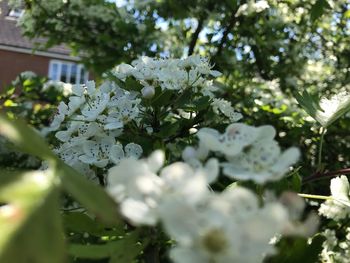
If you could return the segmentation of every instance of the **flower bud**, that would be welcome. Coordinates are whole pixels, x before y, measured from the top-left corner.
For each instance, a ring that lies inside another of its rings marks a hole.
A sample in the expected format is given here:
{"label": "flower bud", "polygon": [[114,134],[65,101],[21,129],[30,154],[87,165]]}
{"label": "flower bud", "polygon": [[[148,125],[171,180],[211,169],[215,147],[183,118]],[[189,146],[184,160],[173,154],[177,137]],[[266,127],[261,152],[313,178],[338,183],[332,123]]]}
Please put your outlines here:
{"label": "flower bud", "polygon": [[142,95],[143,98],[150,99],[155,95],[155,88],[152,86],[148,86],[144,87],[141,91]]}
{"label": "flower bud", "polygon": [[189,160],[197,157],[197,152],[193,147],[189,146],[188,146],[183,150],[182,155],[183,160]]}

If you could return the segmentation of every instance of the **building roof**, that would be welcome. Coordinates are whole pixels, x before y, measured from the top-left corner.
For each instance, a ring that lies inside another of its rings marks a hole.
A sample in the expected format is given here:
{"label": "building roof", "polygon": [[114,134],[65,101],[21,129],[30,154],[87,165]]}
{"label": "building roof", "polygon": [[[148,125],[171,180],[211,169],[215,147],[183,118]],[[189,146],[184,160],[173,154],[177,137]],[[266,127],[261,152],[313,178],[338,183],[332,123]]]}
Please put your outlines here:
{"label": "building roof", "polygon": [[[32,50],[37,50],[37,44],[44,44],[48,41],[44,38],[29,39],[21,35],[21,31],[19,27],[17,27],[17,20],[8,16],[11,10],[9,8],[6,0],[0,0],[0,46],[6,46],[14,48],[18,48]],[[64,55],[69,56],[70,52],[69,48],[63,45],[58,45],[60,46],[55,46],[44,51],[48,53],[60,55]]]}

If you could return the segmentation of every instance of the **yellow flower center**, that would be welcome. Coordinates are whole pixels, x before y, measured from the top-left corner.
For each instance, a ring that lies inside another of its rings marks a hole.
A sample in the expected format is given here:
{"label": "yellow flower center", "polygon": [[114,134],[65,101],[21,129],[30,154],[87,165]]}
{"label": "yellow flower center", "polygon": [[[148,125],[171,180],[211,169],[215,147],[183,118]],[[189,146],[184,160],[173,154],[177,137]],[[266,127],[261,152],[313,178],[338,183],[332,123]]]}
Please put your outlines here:
{"label": "yellow flower center", "polygon": [[205,233],[205,234],[202,239],[202,244],[205,249],[211,253],[216,254],[218,254],[222,252],[226,249],[228,245],[228,241],[226,237],[224,232],[220,229],[212,229]]}

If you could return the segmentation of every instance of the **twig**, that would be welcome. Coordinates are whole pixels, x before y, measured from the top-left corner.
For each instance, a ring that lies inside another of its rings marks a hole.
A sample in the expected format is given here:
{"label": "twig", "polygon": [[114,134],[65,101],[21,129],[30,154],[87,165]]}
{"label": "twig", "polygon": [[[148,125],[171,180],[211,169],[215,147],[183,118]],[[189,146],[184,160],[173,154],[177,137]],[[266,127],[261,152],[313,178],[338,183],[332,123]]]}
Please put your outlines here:
{"label": "twig", "polygon": [[224,32],[223,31],[223,35],[217,49],[215,56],[219,56],[221,53],[223,49],[223,47],[227,40],[228,36],[228,35],[232,29],[235,24],[236,24],[237,20],[236,13],[237,15],[238,8],[232,12],[229,22],[229,23]]}
{"label": "twig", "polygon": [[322,163],[322,152],[323,148],[324,136],[327,130],[325,128],[321,127],[320,132],[320,140],[318,156],[318,161],[317,168],[320,172],[321,169]]}
{"label": "twig", "polygon": [[326,178],[336,177],[337,176],[342,174],[347,175],[345,174],[350,174],[350,168],[344,168],[346,169],[342,169],[334,171],[327,172],[321,173],[322,172],[317,172],[314,174],[308,177],[305,177],[303,180],[303,184],[308,183],[312,181],[319,180]]}
{"label": "twig", "polygon": [[204,21],[204,16],[201,16],[198,21],[198,23],[197,27],[195,31],[192,35],[191,41],[189,45],[188,54],[188,56],[192,55],[200,33],[203,27]]}

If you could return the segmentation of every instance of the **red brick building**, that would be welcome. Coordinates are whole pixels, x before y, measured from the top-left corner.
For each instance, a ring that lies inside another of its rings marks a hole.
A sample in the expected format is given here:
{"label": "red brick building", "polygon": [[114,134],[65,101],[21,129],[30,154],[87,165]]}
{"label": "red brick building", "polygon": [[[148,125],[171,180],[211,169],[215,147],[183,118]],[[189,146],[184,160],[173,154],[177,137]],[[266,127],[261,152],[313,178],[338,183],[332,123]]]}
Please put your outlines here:
{"label": "red brick building", "polygon": [[82,83],[87,80],[88,74],[79,62],[79,58],[70,56],[70,50],[64,46],[56,46],[44,51],[36,50],[35,49],[37,43],[45,43],[46,39],[38,39],[32,40],[22,37],[20,30],[16,25],[18,19],[22,13],[22,10],[12,10],[9,8],[6,0],[2,0],[0,3],[0,64],[0,89],[13,81],[20,72],[27,71],[32,71],[41,76],[47,76],[51,79],[71,83]]}

